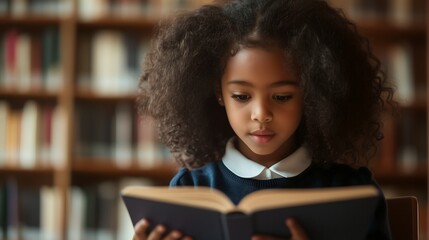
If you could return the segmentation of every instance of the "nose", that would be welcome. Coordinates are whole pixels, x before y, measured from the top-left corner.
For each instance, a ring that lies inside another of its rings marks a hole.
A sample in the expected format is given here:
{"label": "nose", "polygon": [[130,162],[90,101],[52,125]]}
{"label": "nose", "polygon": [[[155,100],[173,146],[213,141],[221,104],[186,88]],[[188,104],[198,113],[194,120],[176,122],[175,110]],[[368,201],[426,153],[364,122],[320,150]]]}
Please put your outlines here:
{"label": "nose", "polygon": [[272,111],[271,111],[269,103],[266,101],[260,100],[262,101],[255,101],[254,104],[252,111],[251,119],[254,121],[257,121],[261,123],[267,123],[272,121],[273,117]]}

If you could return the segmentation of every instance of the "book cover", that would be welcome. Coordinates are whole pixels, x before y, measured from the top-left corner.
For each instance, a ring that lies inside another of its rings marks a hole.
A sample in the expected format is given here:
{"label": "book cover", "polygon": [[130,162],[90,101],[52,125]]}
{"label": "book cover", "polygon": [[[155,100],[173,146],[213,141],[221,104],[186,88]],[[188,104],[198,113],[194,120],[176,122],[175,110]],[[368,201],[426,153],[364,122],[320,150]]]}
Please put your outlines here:
{"label": "book cover", "polygon": [[286,238],[291,237],[290,232],[285,225],[285,219],[291,217],[296,219],[305,231],[310,239],[324,239],[328,240],[341,239],[364,239],[367,233],[374,214],[378,196],[378,190],[373,186],[361,186],[330,188],[306,189],[270,189],[254,192],[244,197],[237,206],[232,203],[227,196],[217,190],[206,187],[177,187],[173,188],[165,187],[136,187],[130,186],[123,189],[121,193],[123,201],[127,207],[133,226],[142,218],[148,219],[152,228],[158,224],[163,224],[169,229],[177,229],[197,240],[202,239],[206,240],[227,239],[239,240],[250,239],[253,234],[263,234]]}

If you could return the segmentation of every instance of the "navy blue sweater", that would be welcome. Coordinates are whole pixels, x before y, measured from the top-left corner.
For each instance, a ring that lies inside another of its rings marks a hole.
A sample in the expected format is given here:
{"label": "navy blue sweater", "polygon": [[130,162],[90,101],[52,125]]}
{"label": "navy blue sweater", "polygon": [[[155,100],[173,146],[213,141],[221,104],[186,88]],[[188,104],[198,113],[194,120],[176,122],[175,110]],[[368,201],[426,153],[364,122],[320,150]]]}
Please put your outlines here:
{"label": "navy blue sweater", "polygon": [[[208,164],[202,168],[196,169],[190,171],[185,168],[181,169],[171,181],[169,186],[208,186],[219,190],[223,192],[236,204],[245,196],[250,193],[259,190],[271,188],[314,188],[346,186],[372,184],[376,186],[380,189],[378,185],[374,180],[370,171],[364,167],[357,169],[341,164],[332,164],[329,166],[321,166],[313,164],[303,172],[295,177],[266,180],[261,180],[242,178],[232,173],[221,161]],[[371,226],[369,230],[367,239],[375,239],[380,240],[387,239],[391,239],[389,226],[387,216],[387,208],[383,193],[380,191],[380,196],[378,205]],[[350,216],[351,220],[354,217]]]}

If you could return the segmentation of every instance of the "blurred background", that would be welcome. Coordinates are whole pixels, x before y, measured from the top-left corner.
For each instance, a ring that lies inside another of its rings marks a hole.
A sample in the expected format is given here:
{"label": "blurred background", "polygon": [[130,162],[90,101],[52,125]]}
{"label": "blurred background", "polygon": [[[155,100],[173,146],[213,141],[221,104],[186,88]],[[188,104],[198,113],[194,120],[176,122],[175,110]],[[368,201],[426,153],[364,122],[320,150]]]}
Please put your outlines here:
{"label": "blurred background", "polygon": [[[150,117],[137,115],[135,103],[138,80],[144,55],[147,51],[152,31],[159,19],[180,10],[191,9],[212,1],[208,0],[0,0],[0,239],[7,240],[108,239],[132,239],[133,228],[118,194],[124,185],[167,185],[178,166],[169,159],[169,150],[157,141]],[[358,30],[369,39],[371,47],[381,61],[382,67],[397,89],[395,97],[400,104],[399,116],[384,115],[384,138],[370,166],[387,197],[413,195],[419,199],[421,239],[428,239],[427,214],[427,122],[427,25],[426,0],[328,0],[329,4],[342,10],[346,16],[356,23]]]}

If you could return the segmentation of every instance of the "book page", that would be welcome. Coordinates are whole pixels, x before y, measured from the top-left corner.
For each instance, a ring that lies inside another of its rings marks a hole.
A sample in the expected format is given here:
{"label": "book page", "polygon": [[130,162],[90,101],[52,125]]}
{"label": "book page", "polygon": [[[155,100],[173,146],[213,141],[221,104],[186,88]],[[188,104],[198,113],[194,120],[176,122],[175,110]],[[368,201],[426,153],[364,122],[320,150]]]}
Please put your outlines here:
{"label": "book page", "polygon": [[169,203],[187,206],[209,209],[225,213],[231,211],[237,207],[231,202],[227,196],[218,190],[207,187],[200,187],[196,188],[192,187],[145,187],[129,186],[122,190],[122,195]]}
{"label": "book page", "polygon": [[374,197],[379,194],[377,188],[371,185],[366,185],[362,186],[339,187],[327,188],[292,189],[269,189],[257,191],[250,194],[243,198],[237,207],[242,211],[248,213],[266,209],[270,209],[282,207],[295,206],[320,203],[357,199],[361,198]]}

